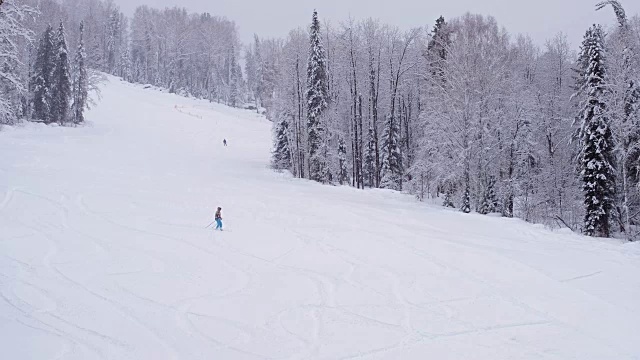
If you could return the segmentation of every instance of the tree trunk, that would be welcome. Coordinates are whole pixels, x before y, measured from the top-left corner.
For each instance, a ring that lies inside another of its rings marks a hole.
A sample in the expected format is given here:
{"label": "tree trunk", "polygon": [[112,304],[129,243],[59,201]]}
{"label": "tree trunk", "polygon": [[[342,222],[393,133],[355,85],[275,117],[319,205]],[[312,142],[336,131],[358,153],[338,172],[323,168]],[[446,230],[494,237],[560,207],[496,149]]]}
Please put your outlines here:
{"label": "tree trunk", "polygon": [[296,148],[298,159],[298,178],[304,178],[304,151],[301,145],[302,144],[302,140],[300,135],[302,130],[303,112],[304,112],[303,101],[303,96],[300,83],[299,58],[296,58],[296,76],[297,98],[298,118],[296,122],[297,132],[298,135],[296,139]]}
{"label": "tree trunk", "polygon": [[373,67],[373,55],[371,55],[371,81],[372,103],[372,113],[374,136],[375,158],[375,187],[378,188],[380,187],[381,176],[380,153],[378,129],[378,101],[380,81],[381,51],[379,48],[377,63],[377,72]]}
{"label": "tree trunk", "polygon": [[358,159],[357,164],[358,162],[358,180],[360,188],[364,189],[364,185],[363,162],[364,154],[363,147],[364,149],[363,132],[363,124],[362,120],[363,116],[362,105],[362,97],[363,96],[359,95],[358,100],[358,118],[357,116],[358,121],[357,125],[358,135]]}

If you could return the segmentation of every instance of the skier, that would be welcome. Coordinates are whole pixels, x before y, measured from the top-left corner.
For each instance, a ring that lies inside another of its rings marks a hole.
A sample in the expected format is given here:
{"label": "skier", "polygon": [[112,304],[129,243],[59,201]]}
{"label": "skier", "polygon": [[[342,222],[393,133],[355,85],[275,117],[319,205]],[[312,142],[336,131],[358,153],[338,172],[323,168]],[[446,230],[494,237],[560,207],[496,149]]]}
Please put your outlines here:
{"label": "skier", "polygon": [[223,139],[223,145],[226,146],[227,146],[227,142],[226,139]]}
{"label": "skier", "polygon": [[222,227],[221,207],[218,207],[216,212],[215,215],[216,226],[215,230],[221,229],[219,230],[221,231],[223,230]]}

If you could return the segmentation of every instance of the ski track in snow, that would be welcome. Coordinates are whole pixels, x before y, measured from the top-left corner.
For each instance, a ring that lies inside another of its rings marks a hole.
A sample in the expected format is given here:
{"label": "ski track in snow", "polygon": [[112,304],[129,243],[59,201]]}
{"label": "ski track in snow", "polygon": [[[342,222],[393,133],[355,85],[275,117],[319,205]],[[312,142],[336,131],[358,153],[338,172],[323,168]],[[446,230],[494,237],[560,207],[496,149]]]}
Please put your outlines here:
{"label": "ski track in snow", "polygon": [[[109,77],[101,103],[88,113],[89,125],[78,128],[46,127],[36,123],[0,132],[0,194],[0,341],[4,355],[11,359],[432,359],[640,359],[640,339],[637,334],[640,312],[634,304],[640,296],[640,251],[637,245],[585,238],[514,220],[464,214],[415,202],[412,197],[387,191],[324,186],[270,171],[268,163],[271,138],[270,123],[254,113],[155,91]],[[234,231],[215,232],[206,228],[217,206],[222,206],[225,227]]]}

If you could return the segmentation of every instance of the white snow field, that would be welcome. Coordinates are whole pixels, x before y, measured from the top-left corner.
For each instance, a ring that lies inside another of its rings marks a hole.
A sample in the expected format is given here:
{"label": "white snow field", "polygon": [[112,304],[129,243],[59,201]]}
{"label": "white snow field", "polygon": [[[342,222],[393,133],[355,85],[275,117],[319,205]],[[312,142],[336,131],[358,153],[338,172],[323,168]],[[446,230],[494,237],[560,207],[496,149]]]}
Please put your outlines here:
{"label": "white snow field", "polygon": [[[392,192],[323,186],[269,170],[270,122],[252,113],[142,88],[110,77],[98,106],[88,114],[89,125],[78,128],[48,127],[36,124],[4,128],[0,134],[0,359],[41,359],[489,359],[640,359],[640,247],[636,244],[585,238],[565,232],[554,232],[518,220],[465,214],[419,203],[410,196]],[[226,232],[205,229],[217,206],[221,206]]]}

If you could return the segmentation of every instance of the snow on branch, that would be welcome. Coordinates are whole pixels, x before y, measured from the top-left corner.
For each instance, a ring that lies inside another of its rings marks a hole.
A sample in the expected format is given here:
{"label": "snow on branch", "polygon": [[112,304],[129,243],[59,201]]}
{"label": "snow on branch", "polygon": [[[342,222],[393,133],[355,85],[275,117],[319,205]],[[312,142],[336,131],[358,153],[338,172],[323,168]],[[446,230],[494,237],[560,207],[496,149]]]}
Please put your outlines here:
{"label": "snow on branch", "polygon": [[608,0],[598,3],[596,6],[596,10],[598,11],[602,9],[608,5],[611,5],[613,8],[619,24],[621,26],[625,26],[627,22],[626,12],[618,0]]}

